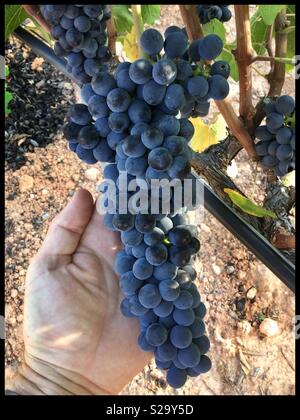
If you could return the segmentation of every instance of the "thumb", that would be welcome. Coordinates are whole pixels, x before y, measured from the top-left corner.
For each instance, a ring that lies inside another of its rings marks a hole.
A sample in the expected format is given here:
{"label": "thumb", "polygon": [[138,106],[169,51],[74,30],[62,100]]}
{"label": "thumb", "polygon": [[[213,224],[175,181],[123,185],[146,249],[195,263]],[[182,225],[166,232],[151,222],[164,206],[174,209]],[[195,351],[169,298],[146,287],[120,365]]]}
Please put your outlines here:
{"label": "thumb", "polygon": [[67,205],[55,218],[51,224],[45,239],[38,253],[37,257],[48,255],[72,255],[75,251],[92,215],[94,206],[93,198],[89,191],[80,188],[74,195],[71,200]]}

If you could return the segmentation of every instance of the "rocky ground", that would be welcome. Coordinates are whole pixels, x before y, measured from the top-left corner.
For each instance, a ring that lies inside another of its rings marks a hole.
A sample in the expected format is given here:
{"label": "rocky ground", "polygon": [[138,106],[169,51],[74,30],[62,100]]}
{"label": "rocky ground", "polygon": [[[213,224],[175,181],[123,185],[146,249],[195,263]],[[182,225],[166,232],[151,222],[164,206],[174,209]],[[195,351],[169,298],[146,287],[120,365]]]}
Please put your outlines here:
{"label": "rocky ground", "polygon": [[[207,374],[188,381],[182,389],[174,390],[167,386],[163,373],[155,369],[153,361],[123,389],[123,394],[257,395],[290,395],[295,393],[295,361],[293,323],[295,308],[294,295],[217,221],[205,210],[203,219],[200,223],[195,215],[191,215],[198,225],[202,246],[200,255],[196,262],[198,274],[197,282],[208,311],[206,317],[207,329],[211,342],[210,356],[213,362],[213,369]],[[14,96],[11,115],[7,118],[5,138],[6,146],[6,181],[5,185],[6,211],[5,231],[6,235],[6,290],[5,294],[6,328],[6,375],[10,375],[21,361],[23,348],[22,332],[24,283],[29,261],[39,248],[52,219],[66,204],[77,188],[82,187],[89,189],[97,198],[96,186],[102,178],[101,168],[89,166],[81,162],[69,151],[61,132],[61,126],[69,104],[74,101],[73,86],[62,75],[12,38],[6,49],[6,57],[11,73],[9,84]],[[235,160],[232,170],[235,181],[258,204],[264,199],[265,175],[249,161],[245,153],[241,152]],[[181,24],[179,13],[175,5],[162,6],[162,16],[156,27],[163,29],[172,24]],[[266,93],[267,85],[255,72],[254,77],[254,100]],[[233,106],[238,107],[237,94],[238,83],[231,82],[231,96]],[[294,92],[293,79],[288,76],[284,91],[289,94]],[[232,32],[234,26],[231,21],[228,31]],[[213,117],[217,111],[213,108]]]}

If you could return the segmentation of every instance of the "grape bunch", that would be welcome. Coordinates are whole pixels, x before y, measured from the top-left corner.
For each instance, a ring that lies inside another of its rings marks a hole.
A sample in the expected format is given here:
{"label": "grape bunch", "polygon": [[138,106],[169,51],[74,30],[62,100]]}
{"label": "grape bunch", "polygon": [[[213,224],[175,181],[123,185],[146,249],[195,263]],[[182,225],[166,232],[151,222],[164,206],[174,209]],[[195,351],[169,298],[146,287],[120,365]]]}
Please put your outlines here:
{"label": "grape bunch", "polygon": [[[124,294],[120,309],[125,316],[138,318],[140,325],[138,343],[142,350],[154,352],[157,367],[166,370],[168,383],[175,388],[183,386],[188,376],[196,376],[209,370],[212,364],[206,355],[210,346],[203,321],[206,311],[194,281],[197,275],[192,263],[200,247],[196,229],[187,223],[187,211],[197,208],[197,180],[191,173],[190,161],[192,152],[188,144],[194,133],[194,128],[188,117],[208,114],[209,98],[222,99],[227,96],[229,89],[227,79],[230,69],[226,63],[217,61],[211,66],[203,62],[216,58],[222,50],[222,40],[213,34],[189,44],[185,31],[175,26],[166,29],[165,39],[155,29],[148,29],[141,35],[141,44],[146,56],[131,63],[125,62],[119,64],[114,75],[101,68],[81,89],[82,103],[71,106],[64,132],[70,148],[82,160],[87,163],[105,162],[102,192],[106,194],[104,202],[106,209],[103,222],[109,229],[120,233],[124,249],[116,255],[115,270],[120,277],[120,286]],[[132,180],[139,185],[138,193],[145,193],[147,199],[135,207],[132,203],[135,193],[127,187]],[[152,185],[154,180],[165,181],[176,181],[174,189],[165,198],[164,188]],[[190,180],[192,186],[187,203],[180,194],[176,200],[176,188],[182,187],[185,194],[185,180]],[[109,194],[109,180],[115,184],[115,194]],[[156,198],[157,208],[152,208],[152,198]],[[125,202],[125,208],[121,211],[119,206]]]}
{"label": "grape bunch", "polygon": [[283,95],[274,100],[269,100],[266,104],[264,109],[266,114],[265,124],[256,128],[255,135],[259,142],[256,143],[255,148],[257,153],[261,158],[261,163],[263,167],[274,170],[277,176],[280,177],[295,169],[295,101],[291,96]]}
{"label": "grape bunch", "polygon": [[213,19],[217,19],[222,22],[226,22],[230,20],[232,16],[232,14],[228,7],[230,6],[228,5],[210,5],[204,4],[206,5],[197,5],[197,9],[199,17],[200,22],[201,24],[205,24],[212,20]]}
{"label": "grape bunch", "polygon": [[54,45],[54,51],[57,56],[66,58],[68,63],[67,68],[73,75],[80,85],[89,82],[94,75],[98,72],[101,67],[104,68],[103,63],[110,59],[110,54],[107,45],[106,24],[106,20],[110,18],[110,11],[105,5],[40,5],[41,12],[44,18],[51,26],[51,35],[56,41]]}

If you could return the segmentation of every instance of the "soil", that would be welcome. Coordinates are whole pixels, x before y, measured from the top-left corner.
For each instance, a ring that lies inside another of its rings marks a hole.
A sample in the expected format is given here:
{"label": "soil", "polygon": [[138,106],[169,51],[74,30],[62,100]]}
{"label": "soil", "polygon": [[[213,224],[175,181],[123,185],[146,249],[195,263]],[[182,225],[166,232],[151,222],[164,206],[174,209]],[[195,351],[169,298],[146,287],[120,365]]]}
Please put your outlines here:
{"label": "soil", "polygon": [[[196,261],[198,276],[197,281],[202,299],[207,307],[206,324],[211,343],[210,356],[214,365],[210,372],[197,378],[189,379],[184,387],[179,390],[172,389],[166,383],[164,373],[157,370],[153,361],[123,389],[122,394],[187,395],[293,395],[295,391],[295,344],[293,328],[295,309],[294,295],[223,226],[205,211],[203,220],[199,221],[199,215],[190,214],[198,226],[202,245],[200,254]],[[74,153],[70,152],[61,132],[61,127],[69,104],[74,102],[74,93],[72,84],[50,65],[36,57],[26,46],[11,38],[6,50],[6,58],[11,73],[9,86],[13,93],[12,112],[6,120],[6,181],[5,185],[6,213],[5,229],[6,237],[6,276],[5,309],[6,322],[5,365],[8,378],[22,360],[23,344],[22,332],[24,287],[26,273],[30,260],[38,250],[53,218],[66,204],[78,187],[88,188],[96,199],[97,195],[96,185],[102,180],[102,169],[97,166],[92,168],[79,161]],[[266,176],[260,168],[250,162],[245,152],[240,152],[232,165],[231,174],[238,185],[257,203],[262,203],[265,194]],[[163,31],[168,25],[182,25],[178,6],[165,4],[162,8],[161,18],[156,27]],[[280,333],[273,337],[263,337],[259,331],[259,325],[266,317],[277,321]],[[253,84],[253,96],[254,102],[267,92],[267,83],[254,71]],[[230,99],[234,107],[238,109],[238,84],[231,81]],[[294,94],[294,80],[288,75],[284,89],[285,93]],[[228,33],[234,33],[233,19],[227,26]],[[267,64],[259,65],[260,71],[267,71]],[[214,118],[217,112],[214,106],[210,118]]]}

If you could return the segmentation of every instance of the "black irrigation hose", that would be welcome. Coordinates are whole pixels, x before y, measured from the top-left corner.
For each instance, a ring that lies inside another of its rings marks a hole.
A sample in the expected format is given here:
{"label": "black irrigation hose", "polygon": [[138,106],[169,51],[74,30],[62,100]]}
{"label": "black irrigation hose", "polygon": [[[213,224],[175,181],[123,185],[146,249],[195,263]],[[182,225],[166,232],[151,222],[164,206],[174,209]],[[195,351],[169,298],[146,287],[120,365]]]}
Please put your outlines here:
{"label": "black irrigation hose", "polygon": [[[283,282],[295,293],[295,266],[289,261],[279,252],[258,232],[250,225],[249,225],[224,202],[200,179],[198,180],[204,185],[204,207],[233,234]],[[73,76],[66,69],[66,61],[56,56],[51,48],[43,42],[20,27],[13,31],[17,37],[31,47],[34,52],[44,58],[67,76],[76,82]]]}
{"label": "black irrigation hose", "polygon": [[[276,249],[257,231],[250,225],[248,224],[224,202],[211,190],[208,186],[204,185],[204,207],[233,234],[281,280],[290,289],[295,293],[295,266]],[[203,182],[200,178],[199,182]]]}
{"label": "black irrigation hose", "polygon": [[61,72],[73,81],[78,84],[72,73],[68,72],[66,68],[66,64],[67,64],[66,60],[59,57],[54,53],[53,49],[49,47],[49,46],[39,39],[24,29],[19,27],[13,32],[19,39],[27,44],[37,55],[41,56],[54,66]]}

